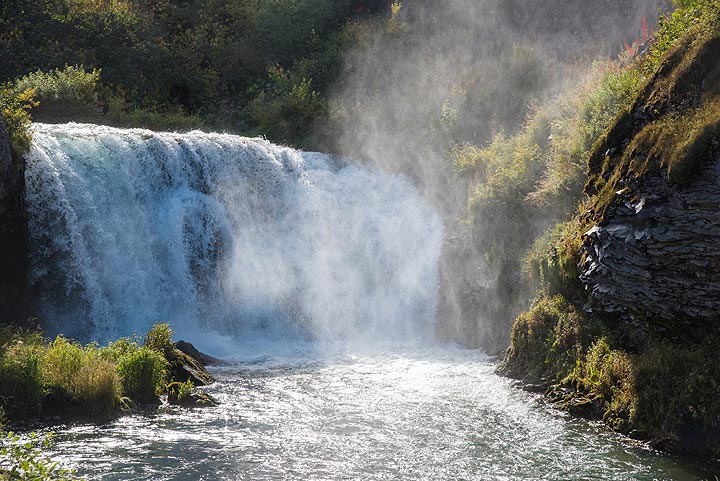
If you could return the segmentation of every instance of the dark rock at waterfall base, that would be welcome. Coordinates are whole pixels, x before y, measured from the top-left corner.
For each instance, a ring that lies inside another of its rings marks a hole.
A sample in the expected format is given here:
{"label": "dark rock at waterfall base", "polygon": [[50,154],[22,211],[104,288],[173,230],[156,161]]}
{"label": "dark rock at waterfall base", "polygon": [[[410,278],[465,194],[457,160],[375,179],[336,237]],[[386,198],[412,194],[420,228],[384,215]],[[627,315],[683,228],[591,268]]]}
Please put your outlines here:
{"label": "dark rock at waterfall base", "polygon": [[176,348],[166,357],[170,363],[170,373],[173,380],[180,382],[185,382],[189,380],[196,386],[202,386],[212,384],[215,380],[212,376],[198,360],[191,356]]}
{"label": "dark rock at waterfall base", "polygon": [[175,343],[175,347],[182,352],[195,359],[203,366],[217,366],[228,365],[225,361],[214,357],[200,351],[192,344],[183,340],[181,340]]}
{"label": "dark rock at waterfall base", "polygon": [[26,245],[27,229],[23,202],[24,180],[24,165],[21,159],[17,159],[13,156],[8,132],[0,118],[0,323],[19,321],[27,317],[27,313],[23,312],[23,304],[27,282],[27,258]]}

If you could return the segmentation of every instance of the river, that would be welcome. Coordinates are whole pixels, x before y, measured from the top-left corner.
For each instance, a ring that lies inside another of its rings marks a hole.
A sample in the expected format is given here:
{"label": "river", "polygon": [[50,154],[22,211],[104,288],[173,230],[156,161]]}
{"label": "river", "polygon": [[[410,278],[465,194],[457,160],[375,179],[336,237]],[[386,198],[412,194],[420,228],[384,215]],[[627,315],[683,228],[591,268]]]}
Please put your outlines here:
{"label": "river", "polygon": [[494,374],[495,364],[480,353],[452,348],[434,348],[388,354],[316,356],[308,353],[292,356],[257,357],[212,370],[219,381],[206,390],[222,402],[218,407],[195,409],[165,406],[155,413],[129,416],[104,425],[60,426],[53,455],[74,468],[89,479],[108,480],[475,480],[679,480],[715,479],[711,470],[661,454],[613,433],[600,423],[574,419],[547,406],[540,397],[513,387],[513,381]]}

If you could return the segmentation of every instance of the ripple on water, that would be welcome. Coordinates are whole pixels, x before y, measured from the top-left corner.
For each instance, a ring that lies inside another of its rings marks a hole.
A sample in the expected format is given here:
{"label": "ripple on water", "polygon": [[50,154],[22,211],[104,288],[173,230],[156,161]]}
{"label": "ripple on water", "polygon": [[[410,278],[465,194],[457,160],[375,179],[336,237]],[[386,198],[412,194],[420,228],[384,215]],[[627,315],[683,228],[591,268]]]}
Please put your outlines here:
{"label": "ripple on water", "polygon": [[200,410],[166,408],[154,414],[129,416],[103,426],[73,426],[60,429],[54,453],[90,479],[113,480],[288,480],[400,479],[427,480],[692,480],[714,477],[710,469],[685,463],[635,445],[607,431],[603,426],[569,418],[544,406],[538,397],[513,388],[511,381],[495,375],[493,362],[477,354],[455,350],[416,353],[276,362],[272,359],[215,369],[218,382],[207,390],[223,402],[219,407]]}

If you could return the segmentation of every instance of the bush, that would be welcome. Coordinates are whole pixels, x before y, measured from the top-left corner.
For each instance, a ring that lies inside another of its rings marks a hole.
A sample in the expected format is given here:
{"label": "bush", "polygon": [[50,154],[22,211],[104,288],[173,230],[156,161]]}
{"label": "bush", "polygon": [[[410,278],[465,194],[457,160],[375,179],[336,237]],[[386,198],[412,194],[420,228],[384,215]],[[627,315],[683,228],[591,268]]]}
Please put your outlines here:
{"label": "bush", "polygon": [[164,356],[157,351],[148,347],[143,347],[120,358],[117,365],[117,370],[121,378],[124,395],[136,402],[143,403],[150,403],[157,402],[159,394],[165,390],[168,374],[168,363]]}
{"label": "bush", "polygon": [[32,120],[28,111],[39,104],[33,99],[34,89],[19,90],[10,83],[0,84],[0,112],[4,124],[8,131],[13,154],[17,157],[21,157],[30,146],[32,138],[30,129]]}
{"label": "bush", "polygon": [[82,66],[77,67],[67,66],[64,70],[57,69],[46,72],[39,70],[23,77],[15,81],[14,88],[17,92],[31,91],[38,102],[36,116],[41,120],[57,121],[74,120],[84,120],[83,117],[94,114],[98,110],[96,104],[96,88],[101,75],[99,70],[86,71]]}
{"label": "bush", "polygon": [[59,464],[41,454],[51,446],[51,437],[47,436],[43,439],[33,432],[27,440],[11,432],[6,434],[0,429],[0,475],[0,479],[18,480],[69,481],[75,479],[73,470],[61,468]]}
{"label": "bush", "polygon": [[20,419],[39,415],[41,408],[44,391],[40,366],[40,350],[37,346],[26,343],[21,340],[14,340],[2,346],[3,351],[0,355],[0,407],[10,419]]}
{"label": "bush", "polygon": [[66,66],[63,70],[57,69],[47,72],[38,70],[19,79],[15,82],[15,86],[19,91],[34,90],[36,98],[42,102],[66,102],[89,103],[95,101],[95,90],[100,77],[100,71],[95,69],[91,71],[86,71],[83,66]]}
{"label": "bush", "polygon": [[119,361],[119,359],[140,349],[138,341],[136,337],[124,337],[110,343],[106,346],[100,349],[99,352],[100,357],[115,364]]}
{"label": "bush", "polygon": [[113,363],[103,358],[98,349],[92,345],[84,347],[59,336],[50,345],[42,360],[43,376],[48,389],[61,397],[68,398],[71,402],[84,408],[95,415],[108,416],[116,409],[120,402],[121,387],[119,378]]}
{"label": "bush", "polygon": [[175,349],[175,346],[172,340],[173,332],[168,323],[155,323],[147,334],[144,343],[145,347],[149,348],[163,354],[165,358],[171,358]]}

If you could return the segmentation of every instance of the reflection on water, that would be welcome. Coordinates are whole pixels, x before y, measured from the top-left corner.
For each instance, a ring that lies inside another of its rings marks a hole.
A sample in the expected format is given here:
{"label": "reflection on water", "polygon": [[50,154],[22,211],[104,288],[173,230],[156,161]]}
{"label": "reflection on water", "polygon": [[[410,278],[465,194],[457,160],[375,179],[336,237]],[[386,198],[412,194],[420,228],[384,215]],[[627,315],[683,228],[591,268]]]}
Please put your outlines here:
{"label": "reflection on water", "polygon": [[381,480],[678,480],[715,479],[711,469],[690,465],[634,444],[607,431],[602,425],[572,419],[544,406],[539,398],[511,387],[512,381],[494,375],[494,364],[480,355],[464,351],[447,350],[363,357],[348,356],[319,359],[266,359],[261,362],[246,362],[212,371],[220,381],[207,390],[222,401],[222,406],[197,410],[165,407],[155,414],[129,416],[103,426],[71,426],[61,429],[53,453],[89,479],[116,480]]}

